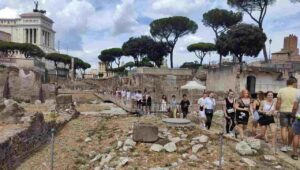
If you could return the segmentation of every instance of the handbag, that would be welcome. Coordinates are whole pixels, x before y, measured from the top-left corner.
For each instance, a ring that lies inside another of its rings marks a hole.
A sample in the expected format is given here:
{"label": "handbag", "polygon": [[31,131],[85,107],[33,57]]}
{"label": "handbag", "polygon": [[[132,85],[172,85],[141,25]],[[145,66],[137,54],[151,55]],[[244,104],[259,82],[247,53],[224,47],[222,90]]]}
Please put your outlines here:
{"label": "handbag", "polygon": [[254,121],[258,121],[260,119],[261,115],[257,110],[253,113],[253,119]]}

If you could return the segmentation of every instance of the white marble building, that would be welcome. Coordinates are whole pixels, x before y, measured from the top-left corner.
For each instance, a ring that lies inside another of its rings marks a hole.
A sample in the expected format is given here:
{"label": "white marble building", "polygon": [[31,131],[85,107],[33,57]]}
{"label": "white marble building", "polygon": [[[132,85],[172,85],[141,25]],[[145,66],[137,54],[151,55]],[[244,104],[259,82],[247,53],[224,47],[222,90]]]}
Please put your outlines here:
{"label": "white marble building", "polygon": [[20,14],[20,18],[12,19],[6,19],[0,18],[0,31],[2,31],[10,34],[11,36],[11,41],[13,42],[24,43],[29,43],[34,44],[38,46],[46,53],[50,53],[55,51],[55,32],[52,27],[54,22],[49,18],[42,13],[38,12],[32,12],[28,13]]}

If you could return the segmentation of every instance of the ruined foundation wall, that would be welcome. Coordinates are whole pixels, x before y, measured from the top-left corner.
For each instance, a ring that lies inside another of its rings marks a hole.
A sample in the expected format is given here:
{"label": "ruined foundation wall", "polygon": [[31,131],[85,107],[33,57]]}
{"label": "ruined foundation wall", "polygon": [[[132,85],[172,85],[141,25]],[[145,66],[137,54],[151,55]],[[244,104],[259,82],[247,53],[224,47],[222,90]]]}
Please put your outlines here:
{"label": "ruined foundation wall", "polygon": [[22,125],[12,125],[16,128],[9,127],[4,130],[2,135],[0,139],[0,169],[7,170],[13,169],[21,163],[23,159],[25,159],[33,152],[51,139],[51,129],[54,128],[57,130],[67,123],[71,118],[63,121],[57,122],[52,121],[48,122],[45,122],[44,117],[42,113],[36,113],[32,118],[30,123],[26,123]]}
{"label": "ruined foundation wall", "polygon": [[208,71],[207,75],[206,86],[208,91],[223,92],[225,92],[229,90],[229,89],[236,90],[237,80],[237,68],[235,67],[229,66],[231,67],[223,67],[220,69],[213,69]]}
{"label": "ruined foundation wall", "polygon": [[27,70],[15,68],[0,68],[0,98],[4,97],[3,96],[3,95],[4,83],[5,85],[7,75],[9,74],[9,86],[11,98],[17,101],[33,101],[37,99],[38,99],[38,95],[41,84],[41,77],[42,76],[37,73],[30,70]]}

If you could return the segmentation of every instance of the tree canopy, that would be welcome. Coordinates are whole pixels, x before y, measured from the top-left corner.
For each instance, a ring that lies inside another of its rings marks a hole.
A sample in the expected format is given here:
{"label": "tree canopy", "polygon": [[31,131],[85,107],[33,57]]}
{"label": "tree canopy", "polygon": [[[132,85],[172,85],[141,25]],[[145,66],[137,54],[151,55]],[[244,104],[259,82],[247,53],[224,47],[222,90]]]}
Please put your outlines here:
{"label": "tree canopy", "polygon": [[[238,9],[241,10],[249,15],[253,21],[257,23],[258,27],[263,31],[263,22],[267,12],[268,6],[273,4],[277,1],[275,0],[227,0],[228,5],[229,5]],[[266,47],[264,44],[263,48],[263,52],[265,60],[266,63],[268,61],[268,57]]]}
{"label": "tree canopy", "polygon": [[123,50],[120,48],[109,48],[111,49],[106,49],[101,52],[101,55],[110,56],[113,58],[114,58],[115,63],[119,66],[118,67],[120,66],[120,62],[121,58],[123,55]]}
{"label": "tree canopy", "polygon": [[133,57],[134,61],[138,67],[140,63],[144,57],[146,57],[150,47],[154,40],[151,37],[147,36],[142,36],[140,37],[132,37],[127,41],[124,43],[122,47],[123,53],[125,56],[129,56]]}
{"label": "tree canopy", "polygon": [[57,68],[57,64],[60,62],[65,64],[66,65],[71,63],[71,59],[72,57],[68,55],[64,54],[56,53],[51,53],[47,54],[45,58],[48,60],[50,60],[54,62],[56,68]]}
{"label": "tree canopy", "polygon": [[[224,9],[220,9],[216,8],[217,9],[213,9],[203,14],[203,19],[202,21],[205,26],[211,27],[215,34],[216,40],[218,39],[220,34],[223,33],[225,33],[230,27],[239,23],[242,21],[243,17],[242,13],[238,12],[236,13],[232,11],[229,11]],[[221,66],[222,62],[222,55],[220,55],[219,58],[219,66]]]}
{"label": "tree canopy", "polygon": [[157,42],[153,41],[153,42],[149,44],[149,47],[147,52],[147,56],[151,62],[152,61],[157,67],[159,67],[163,64],[164,58],[164,57],[168,55],[168,48],[166,44],[162,42]]}
{"label": "tree canopy", "polygon": [[20,43],[10,42],[0,41],[0,51],[2,54],[0,57],[8,57],[13,55],[17,53],[21,53],[22,54],[27,58],[33,57],[34,58],[41,58],[45,56],[45,53],[37,46],[32,44],[26,43]]}
{"label": "tree canopy", "polygon": [[198,27],[198,25],[193,21],[186,17],[180,16],[172,16],[174,17],[163,18],[152,21],[150,25],[150,32],[153,37],[161,41],[166,43],[168,45],[168,49],[170,54],[170,60],[171,68],[173,68],[173,54],[174,48],[179,38],[186,35],[191,33],[193,34],[197,31]]}
{"label": "tree canopy", "polygon": [[238,12],[236,13],[232,11],[229,11],[224,9],[220,9],[216,8],[217,9],[213,9],[203,14],[203,19],[202,21],[204,25],[212,28],[215,34],[215,35],[217,39],[219,35],[229,29],[230,27],[239,23],[242,21],[243,17],[242,13]]}
{"label": "tree canopy", "polygon": [[192,44],[187,47],[187,50],[190,52],[194,52],[197,58],[198,57],[200,60],[200,65],[202,65],[204,58],[208,52],[215,51],[216,51],[216,49],[215,44],[209,43],[199,42],[201,43],[198,43]]}
{"label": "tree canopy", "polygon": [[225,56],[229,54],[229,53],[237,57],[242,69],[243,56],[246,56],[257,57],[259,53],[263,47],[265,42],[267,39],[266,35],[262,31],[259,27],[253,25],[247,24],[238,24],[240,25],[233,26],[225,33],[221,34],[219,39],[217,40],[216,47],[219,53]]}

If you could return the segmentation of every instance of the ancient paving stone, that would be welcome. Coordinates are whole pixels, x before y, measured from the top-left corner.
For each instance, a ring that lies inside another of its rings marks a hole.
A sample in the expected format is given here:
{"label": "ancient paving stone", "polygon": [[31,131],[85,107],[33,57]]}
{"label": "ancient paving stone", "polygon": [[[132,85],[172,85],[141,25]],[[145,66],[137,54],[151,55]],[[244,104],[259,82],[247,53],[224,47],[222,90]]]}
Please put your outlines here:
{"label": "ancient paving stone", "polygon": [[151,124],[138,123],[140,124],[134,124],[133,135],[133,140],[137,142],[154,142],[158,140],[158,127]]}
{"label": "ancient paving stone", "polygon": [[72,95],[61,94],[57,96],[56,97],[56,104],[61,105],[71,104],[73,102],[72,97]]}

